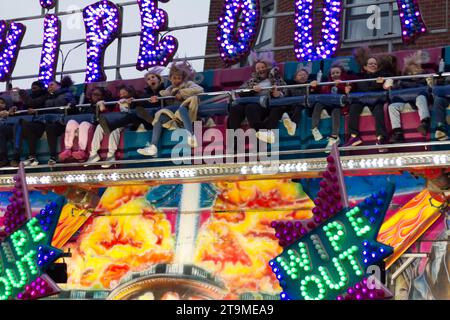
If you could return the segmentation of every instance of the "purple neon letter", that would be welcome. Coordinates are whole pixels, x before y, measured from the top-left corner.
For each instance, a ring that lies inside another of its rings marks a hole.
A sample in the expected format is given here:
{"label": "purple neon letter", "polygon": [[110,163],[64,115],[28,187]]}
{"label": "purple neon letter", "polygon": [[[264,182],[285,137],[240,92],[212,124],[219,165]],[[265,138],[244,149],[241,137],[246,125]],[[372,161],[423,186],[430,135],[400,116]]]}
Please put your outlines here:
{"label": "purple neon letter", "polygon": [[[221,58],[228,66],[238,62],[249,54],[255,41],[256,41],[261,19],[260,18],[260,9],[259,0],[225,0],[217,29],[217,39]],[[240,16],[242,16],[242,21],[238,21]]]}
{"label": "purple neon letter", "polygon": [[120,31],[121,18],[119,9],[115,4],[110,1],[104,0],[84,8],[83,14],[86,32],[87,56],[86,83],[106,81],[106,76],[103,67],[104,57],[106,49],[117,37]]}
{"label": "purple neon letter", "polygon": [[54,14],[50,14],[45,16],[44,23],[44,35],[39,75],[39,80],[43,81],[46,87],[54,79],[57,65],[60,44],[61,30],[61,23],[59,19]]}
{"label": "purple neon letter", "polygon": [[54,7],[55,7],[56,3],[57,0],[40,0],[40,4],[43,8],[50,9]]}
{"label": "purple neon letter", "polygon": [[11,22],[9,25],[9,31],[6,22],[2,20],[0,23],[0,81],[7,81],[10,77],[14,69],[15,65],[19,52],[21,43],[25,34],[26,28],[23,24],[19,23]]}
{"label": "purple neon letter", "polygon": [[[163,37],[158,44],[158,33],[168,28],[168,18],[167,14],[164,10],[158,9],[158,0],[138,0],[141,17],[141,36],[139,54],[136,68],[141,71],[157,65],[166,66],[171,60],[177,51],[178,45],[177,39],[170,35]],[[166,2],[170,0],[160,0]]]}
{"label": "purple neon letter", "polygon": [[309,61],[327,58],[333,55],[338,50],[340,34],[340,21],[342,4],[342,0],[323,0],[323,16],[321,34],[320,40],[317,46],[314,45],[313,36],[313,4],[314,0],[296,0],[295,5],[295,20],[294,49],[297,60],[302,61]]}
{"label": "purple neon letter", "polygon": [[421,15],[417,0],[397,0],[398,5],[402,31],[402,38],[404,43],[408,43],[413,41],[419,36],[427,31]]}

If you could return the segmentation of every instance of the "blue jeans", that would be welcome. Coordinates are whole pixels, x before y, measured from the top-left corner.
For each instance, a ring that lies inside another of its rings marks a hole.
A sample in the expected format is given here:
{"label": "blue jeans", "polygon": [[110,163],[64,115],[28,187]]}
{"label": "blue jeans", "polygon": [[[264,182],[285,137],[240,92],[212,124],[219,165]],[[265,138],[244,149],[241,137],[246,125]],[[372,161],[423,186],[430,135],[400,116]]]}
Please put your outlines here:
{"label": "blue jeans", "polygon": [[434,102],[432,110],[432,115],[434,119],[437,123],[439,127],[443,127],[446,122],[446,110],[448,106],[450,103],[450,99],[449,99],[442,97],[435,96],[434,98]]}
{"label": "blue jeans", "polygon": [[[163,127],[162,126],[162,125],[170,120],[170,119],[167,115],[163,114],[159,117],[159,118],[157,122],[153,127],[152,137],[151,144],[156,145],[158,145],[162,132]],[[178,110],[179,112],[185,129],[192,134],[193,134],[193,127],[191,119],[190,120],[188,109],[185,107],[180,107]]]}

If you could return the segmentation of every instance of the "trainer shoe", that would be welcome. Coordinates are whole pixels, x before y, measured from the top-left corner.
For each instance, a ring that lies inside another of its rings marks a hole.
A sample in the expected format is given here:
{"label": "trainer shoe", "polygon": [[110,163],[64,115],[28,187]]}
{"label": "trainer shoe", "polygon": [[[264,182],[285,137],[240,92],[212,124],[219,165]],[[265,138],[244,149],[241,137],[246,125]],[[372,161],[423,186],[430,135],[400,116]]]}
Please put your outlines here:
{"label": "trainer shoe", "polygon": [[288,134],[288,135],[293,136],[295,135],[297,124],[291,120],[287,113],[284,113],[282,117],[282,120],[283,124],[287,130]]}
{"label": "trainer shoe", "polygon": [[70,149],[66,149],[59,154],[59,159],[61,162],[65,162],[66,161],[70,158],[72,157],[72,151]]}
{"label": "trainer shoe", "polygon": [[[380,145],[379,146],[386,144],[386,141],[384,137],[380,136],[381,137],[377,137],[377,140],[376,145]],[[377,150],[381,153],[389,152],[388,151],[388,149],[386,148],[380,148]]]}
{"label": "trainer shoe", "polygon": [[344,147],[357,146],[363,143],[362,139],[358,136],[354,137],[351,137],[344,145]]}
{"label": "trainer shoe", "polygon": [[192,148],[194,148],[198,147],[198,143],[196,138],[195,135],[189,134],[187,140],[188,145]]}
{"label": "trainer shoe", "polygon": [[79,161],[83,161],[86,160],[86,159],[88,155],[86,151],[82,150],[78,150],[78,151],[73,152],[72,155],[73,158]]}
{"label": "trainer shoe", "polygon": [[137,152],[142,155],[147,156],[156,157],[158,153],[158,149],[156,145],[150,144],[146,144],[148,145],[144,148],[138,149]]}
{"label": "trainer shoe", "polygon": [[424,136],[426,136],[428,133],[430,129],[430,123],[429,119],[427,120],[423,119],[425,120],[422,120],[420,125],[417,127],[417,131],[423,135]]}
{"label": "trainer shoe", "polygon": [[53,165],[57,164],[57,159],[54,157],[50,157],[49,161],[48,159],[48,164],[49,166],[53,166]]}
{"label": "trainer shoe", "polygon": [[449,138],[444,128],[437,128],[435,132],[435,136],[436,140],[441,141],[445,141],[449,139]]}
{"label": "trainer shoe", "polygon": [[315,141],[319,141],[323,139],[323,136],[318,129],[319,128],[313,128],[312,130],[312,134],[314,138]]}
{"label": "trainer shoe", "polygon": [[331,136],[328,138],[328,142],[326,148],[327,149],[331,149],[333,145],[337,143],[338,144],[340,143],[340,139],[339,137],[335,137]]}
{"label": "trainer shoe", "polygon": [[275,141],[275,135],[273,131],[271,130],[267,130],[261,131],[263,130],[256,132],[256,137],[260,140],[266,143],[273,144]]}
{"label": "trainer shoe", "polygon": [[105,162],[110,162],[102,165],[100,166],[103,168],[111,168],[109,167],[113,166],[113,162],[116,161],[115,156],[114,155],[108,156],[105,160]]}
{"label": "trainer shoe", "polygon": [[88,163],[84,165],[85,167],[89,166],[87,164],[89,164],[95,163],[100,161],[101,159],[99,155],[97,154],[93,155],[90,155],[90,156],[86,162],[86,163]]}
{"label": "trainer shoe", "polygon": [[39,164],[38,160],[34,157],[32,156],[30,156],[23,162],[24,166],[35,166],[39,165]]}

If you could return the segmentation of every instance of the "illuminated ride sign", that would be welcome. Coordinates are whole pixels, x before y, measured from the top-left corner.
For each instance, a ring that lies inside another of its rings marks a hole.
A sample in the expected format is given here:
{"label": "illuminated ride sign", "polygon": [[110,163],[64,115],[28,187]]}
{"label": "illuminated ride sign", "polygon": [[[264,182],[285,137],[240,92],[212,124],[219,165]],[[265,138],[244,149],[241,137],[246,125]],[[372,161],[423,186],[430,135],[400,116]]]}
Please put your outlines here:
{"label": "illuminated ride sign", "polygon": [[349,209],[338,151],[334,145],[331,155],[327,158],[328,167],[320,184],[321,189],[315,202],[316,206],[313,210],[315,217],[312,222],[305,226],[298,222],[291,222],[289,226],[283,225],[283,231],[279,230],[282,222],[273,221],[272,226],[276,229],[276,234],[284,248],[283,253],[269,262],[270,266],[282,288],[281,299],[285,300],[362,299],[375,299],[386,296],[382,288],[373,288],[367,281],[367,273],[375,271],[379,264],[393,252],[392,248],[376,241],[381,226],[394,193],[394,185],[390,184],[384,189],[370,196],[353,208]]}
{"label": "illuminated ride sign", "polygon": [[[330,57],[338,50],[341,30],[341,18],[343,7],[343,0],[323,0],[323,8],[322,27],[319,40],[315,44],[313,26],[314,0],[293,0],[295,5],[294,20],[295,24],[294,41],[294,49],[296,57],[299,61],[308,61]],[[220,57],[226,65],[234,64],[248,56],[257,38],[261,22],[259,0],[223,0],[222,12],[219,17],[216,40],[219,48]],[[103,58],[108,46],[119,36],[122,24],[120,11],[117,5],[110,1],[102,0],[86,7],[83,11],[86,32],[87,60],[86,82],[98,82],[106,80]],[[158,2],[167,2],[171,0],[137,0],[141,17],[141,37],[136,68],[141,71],[157,65],[165,66],[172,60],[178,49],[178,42],[175,37],[167,35],[159,39],[159,33],[168,29],[168,15],[164,10],[158,9]],[[0,81],[7,81],[11,77],[26,28],[20,23],[0,21]],[[40,69],[40,78],[47,84],[54,79],[60,43],[60,20],[54,15],[46,15],[44,19],[44,37],[42,49]],[[402,38],[405,43],[411,42],[426,31],[417,0],[397,0],[402,30]],[[51,9],[56,5],[56,0],[39,0],[42,8]]]}
{"label": "illuminated ride sign", "polygon": [[23,166],[21,163],[18,175],[15,178],[16,184],[5,214],[5,224],[6,238],[1,242],[0,251],[0,300],[15,299],[27,300],[40,298],[57,293],[59,289],[56,285],[45,273],[47,267],[62,255],[62,251],[51,246],[52,239],[59,217],[60,213],[65,201],[62,196],[47,204],[36,217],[31,217],[31,213]]}

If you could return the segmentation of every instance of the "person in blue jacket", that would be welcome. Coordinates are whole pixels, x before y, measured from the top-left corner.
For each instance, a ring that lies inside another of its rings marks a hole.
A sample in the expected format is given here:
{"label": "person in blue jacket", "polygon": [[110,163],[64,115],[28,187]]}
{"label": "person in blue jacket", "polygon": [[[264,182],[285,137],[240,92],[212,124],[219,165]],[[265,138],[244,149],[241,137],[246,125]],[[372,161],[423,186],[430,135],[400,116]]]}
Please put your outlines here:
{"label": "person in blue jacket", "polygon": [[59,109],[48,110],[39,112],[39,109],[46,108],[53,108],[71,106],[76,104],[74,96],[71,89],[73,82],[70,77],[66,76],[61,82],[53,81],[49,84],[48,89],[46,94],[37,98],[33,98],[23,91],[19,92],[25,106],[28,106],[28,114],[34,114],[33,121],[24,121],[22,125],[23,127],[23,138],[27,141],[29,148],[29,154],[27,159],[23,164],[34,166],[39,164],[36,154],[37,141],[42,137],[43,133],[46,132],[50,153],[49,166],[57,163],[57,147],[58,137],[64,133],[65,129],[64,120],[65,110]]}

